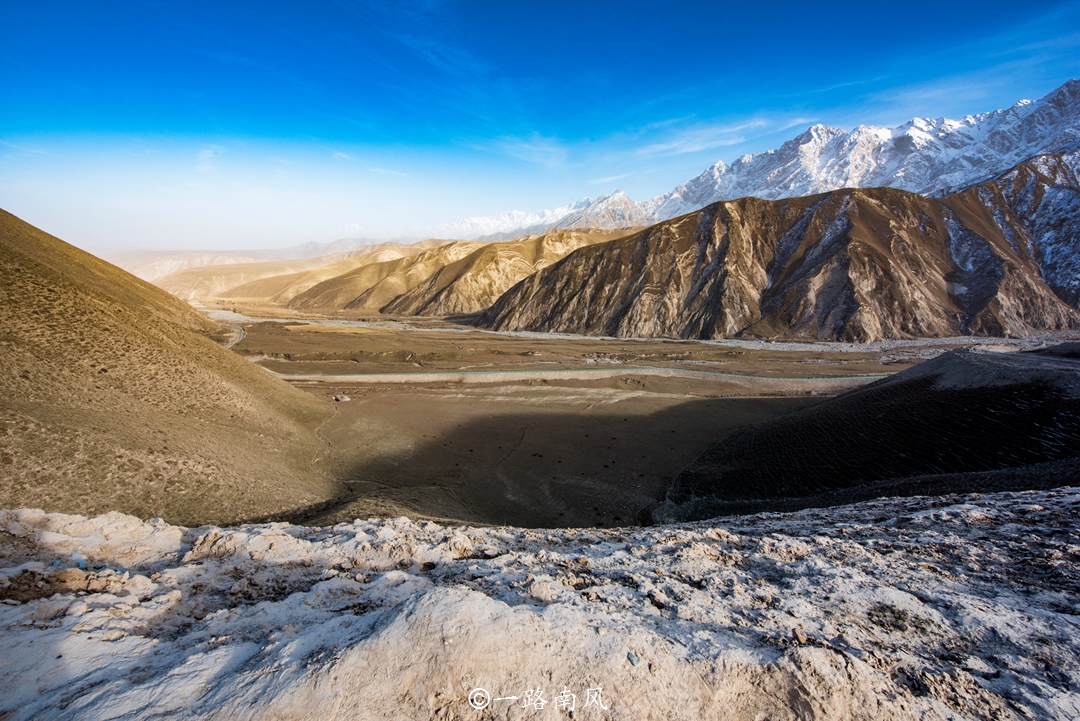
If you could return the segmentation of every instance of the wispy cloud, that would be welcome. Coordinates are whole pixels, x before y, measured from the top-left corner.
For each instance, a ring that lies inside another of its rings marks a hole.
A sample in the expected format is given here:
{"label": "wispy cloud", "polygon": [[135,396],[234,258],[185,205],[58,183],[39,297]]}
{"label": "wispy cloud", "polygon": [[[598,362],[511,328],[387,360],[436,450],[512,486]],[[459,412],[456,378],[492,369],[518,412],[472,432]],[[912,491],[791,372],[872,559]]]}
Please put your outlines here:
{"label": "wispy cloud", "polygon": [[375,167],[369,167],[368,170],[375,173],[384,174],[394,175],[407,178],[412,178],[412,176],[406,173]]}
{"label": "wispy cloud", "polygon": [[558,167],[566,164],[570,155],[570,150],[564,142],[556,138],[543,136],[535,132],[525,137],[500,137],[487,142],[474,144],[473,149],[499,152],[519,160],[549,167]]}
{"label": "wispy cloud", "polygon": [[646,145],[638,150],[639,154],[648,155],[676,155],[735,145],[745,142],[755,135],[764,134],[760,131],[772,128],[773,124],[763,119],[752,119],[731,124],[702,124],[672,131],[662,140]]}
{"label": "wispy cloud", "polygon": [[398,0],[392,3],[377,1],[336,0],[337,5],[362,17],[384,32],[385,36],[398,43],[432,66],[448,74],[460,77],[473,77],[488,72],[492,69],[466,49],[462,38],[468,37],[466,28],[462,27],[457,14],[448,3],[437,0]]}
{"label": "wispy cloud", "polygon": [[208,145],[200,149],[196,155],[197,160],[196,169],[201,172],[209,171],[216,168],[214,160],[226,152],[224,147],[217,145]]}
{"label": "wispy cloud", "polygon": [[39,146],[32,146],[17,144],[2,140],[0,140],[0,145],[24,153],[32,155],[40,155],[45,156],[53,154],[44,148]]}
{"label": "wispy cloud", "polygon": [[603,177],[594,179],[587,182],[588,185],[602,185],[614,182],[622,179],[628,177],[631,173],[623,173],[625,174]]}
{"label": "wispy cloud", "polygon": [[343,152],[337,151],[332,153],[332,157],[336,160],[342,161],[347,160],[354,160],[353,156]]}

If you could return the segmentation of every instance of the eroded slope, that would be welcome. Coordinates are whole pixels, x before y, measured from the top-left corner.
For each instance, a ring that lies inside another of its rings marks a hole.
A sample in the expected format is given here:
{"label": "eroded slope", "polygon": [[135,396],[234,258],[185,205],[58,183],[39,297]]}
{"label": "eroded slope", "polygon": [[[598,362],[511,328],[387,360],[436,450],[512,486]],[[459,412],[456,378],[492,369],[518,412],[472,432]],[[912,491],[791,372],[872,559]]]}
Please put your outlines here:
{"label": "eroded slope", "polygon": [[1080,466],[1080,343],[1065,343],[1043,352],[1004,353],[961,349],[950,352],[892,376],[812,406],[739,430],[718,442],[678,474],[668,492],[668,502],[653,512],[659,518],[702,518],[749,509],[823,506],[888,495],[935,494],[960,490],[974,492],[1053,486],[1074,482]]}
{"label": "eroded slope", "polygon": [[[1050,248],[1045,235],[1038,240],[1007,203],[986,202],[991,192],[982,186],[938,200],[892,189],[844,190],[795,199],[771,201],[749,198],[715,204],[607,244],[582,249],[516,285],[483,315],[479,324],[493,329],[562,332],[627,337],[727,338],[739,335],[853,341],[968,334],[1025,336],[1036,329],[1066,329],[1080,326],[1080,316],[1042,280]],[[1076,248],[1076,237],[1057,237],[1062,248]],[[1075,183],[1061,192],[1076,197]]]}
{"label": "eroded slope", "polygon": [[233,299],[284,305],[298,295],[318,284],[366,265],[388,262],[412,256],[447,242],[437,239],[431,239],[408,245],[390,243],[356,254],[331,264],[296,273],[276,274],[231,287],[219,294],[221,298]]}
{"label": "eroded slope", "polygon": [[426,249],[419,253],[402,258],[364,265],[318,283],[291,299],[287,306],[299,310],[332,311],[344,309],[377,311],[391,301],[424,281],[438,269],[461,259],[484,245],[477,242],[450,242]]}
{"label": "eroded slope", "polygon": [[393,314],[437,316],[475,313],[487,309],[507,290],[519,281],[559,260],[578,248],[608,241],[626,235],[628,231],[557,230],[542,235],[511,241],[487,244],[459,260],[437,269],[426,280],[387,304],[382,311]]}

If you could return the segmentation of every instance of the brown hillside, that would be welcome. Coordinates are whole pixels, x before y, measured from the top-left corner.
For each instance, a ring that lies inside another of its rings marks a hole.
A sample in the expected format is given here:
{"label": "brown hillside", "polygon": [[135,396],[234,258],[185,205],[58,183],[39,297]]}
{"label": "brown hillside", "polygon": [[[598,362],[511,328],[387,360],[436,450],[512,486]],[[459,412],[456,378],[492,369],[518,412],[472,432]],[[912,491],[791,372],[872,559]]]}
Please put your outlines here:
{"label": "brown hillside", "polygon": [[216,297],[232,288],[275,276],[300,274],[332,265],[349,258],[349,253],[341,253],[328,256],[298,260],[247,262],[204,266],[173,273],[151,281],[158,287],[184,300],[193,300]]}
{"label": "brown hillside", "polygon": [[286,304],[298,295],[318,284],[366,265],[393,261],[414,255],[447,242],[439,239],[431,239],[407,245],[388,243],[327,265],[296,273],[274,274],[240,285],[232,286],[218,297],[240,300]]}
{"label": "brown hillside", "polygon": [[699,211],[661,223],[611,243],[583,248],[514,286],[481,317],[480,325],[499,330],[525,330],[630,337],[726,338],[740,335],[856,341],[965,334],[1026,335],[1037,329],[1063,329],[1080,327],[1080,315],[1055,295],[1041,278],[1037,254],[1028,249],[1026,229],[1010,214],[983,201],[980,188],[938,200],[888,188],[835,191],[819,195],[776,201],[747,198],[713,204]]}
{"label": "brown hillside", "polygon": [[299,310],[378,310],[397,297],[421,283],[437,270],[466,256],[484,245],[478,242],[454,241],[424,251],[418,254],[400,259],[367,265],[322,282],[299,294],[288,303],[289,307]]}
{"label": "brown hillside", "polygon": [[580,230],[557,230],[545,234],[512,241],[487,244],[459,260],[436,270],[424,281],[390,302],[382,311],[392,314],[438,316],[475,313],[485,310],[518,281],[556,262],[578,248],[604,242],[627,235],[630,231]]}
{"label": "brown hillside", "polygon": [[335,485],[312,469],[311,462],[323,449],[312,430],[331,414],[327,405],[293,389],[206,338],[215,325],[163,291],[0,210],[0,413],[0,507],[40,507],[46,510],[90,514],[116,510],[143,517],[160,516],[177,523],[229,522],[315,503],[334,495]]}
{"label": "brown hillside", "polygon": [[715,444],[678,474],[667,492],[668,506],[659,513],[675,518],[703,518],[730,513],[843,504],[883,496],[983,492],[1051,487],[1075,482],[1080,454],[1080,363],[1077,343],[1068,343],[1039,352],[1005,353],[960,349],[826,401],[739,430]]}

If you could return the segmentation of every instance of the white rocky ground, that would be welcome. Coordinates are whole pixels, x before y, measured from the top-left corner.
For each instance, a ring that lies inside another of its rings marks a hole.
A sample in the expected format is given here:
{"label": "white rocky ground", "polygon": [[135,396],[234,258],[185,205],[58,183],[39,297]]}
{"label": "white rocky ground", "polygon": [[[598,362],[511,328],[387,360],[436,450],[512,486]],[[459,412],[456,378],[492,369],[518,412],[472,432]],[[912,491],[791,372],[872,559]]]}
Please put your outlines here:
{"label": "white rocky ground", "polygon": [[[884,500],[834,509],[751,516],[676,526],[606,530],[526,530],[515,528],[451,528],[399,518],[315,528],[276,524],[190,530],[115,514],[88,519],[29,510],[0,511],[0,624],[0,718],[422,719],[557,718],[566,712],[554,703],[563,688],[576,695],[573,718],[662,719],[765,718],[1079,718],[1080,704],[1080,489],[1045,492]],[[495,698],[485,710],[473,710],[466,698],[478,686]],[[522,708],[540,689],[546,705]],[[607,711],[585,701],[599,692]]]}

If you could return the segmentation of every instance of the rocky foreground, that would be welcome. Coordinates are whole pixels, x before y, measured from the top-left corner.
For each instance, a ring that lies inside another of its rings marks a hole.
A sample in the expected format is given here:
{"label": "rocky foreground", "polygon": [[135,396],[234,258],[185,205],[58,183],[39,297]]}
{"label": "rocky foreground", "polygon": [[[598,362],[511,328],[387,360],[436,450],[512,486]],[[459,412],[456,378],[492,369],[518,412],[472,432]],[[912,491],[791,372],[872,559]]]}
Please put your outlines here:
{"label": "rocky foreground", "polygon": [[685,525],[611,530],[585,529],[452,528],[400,518],[312,528],[275,524],[189,529],[112,513],[90,519],[31,510],[0,511],[0,718],[412,719],[545,718],[599,718],[633,719],[822,718],[1078,718],[1080,707],[1080,489],[1064,490],[885,500],[823,510],[738,517]]}

